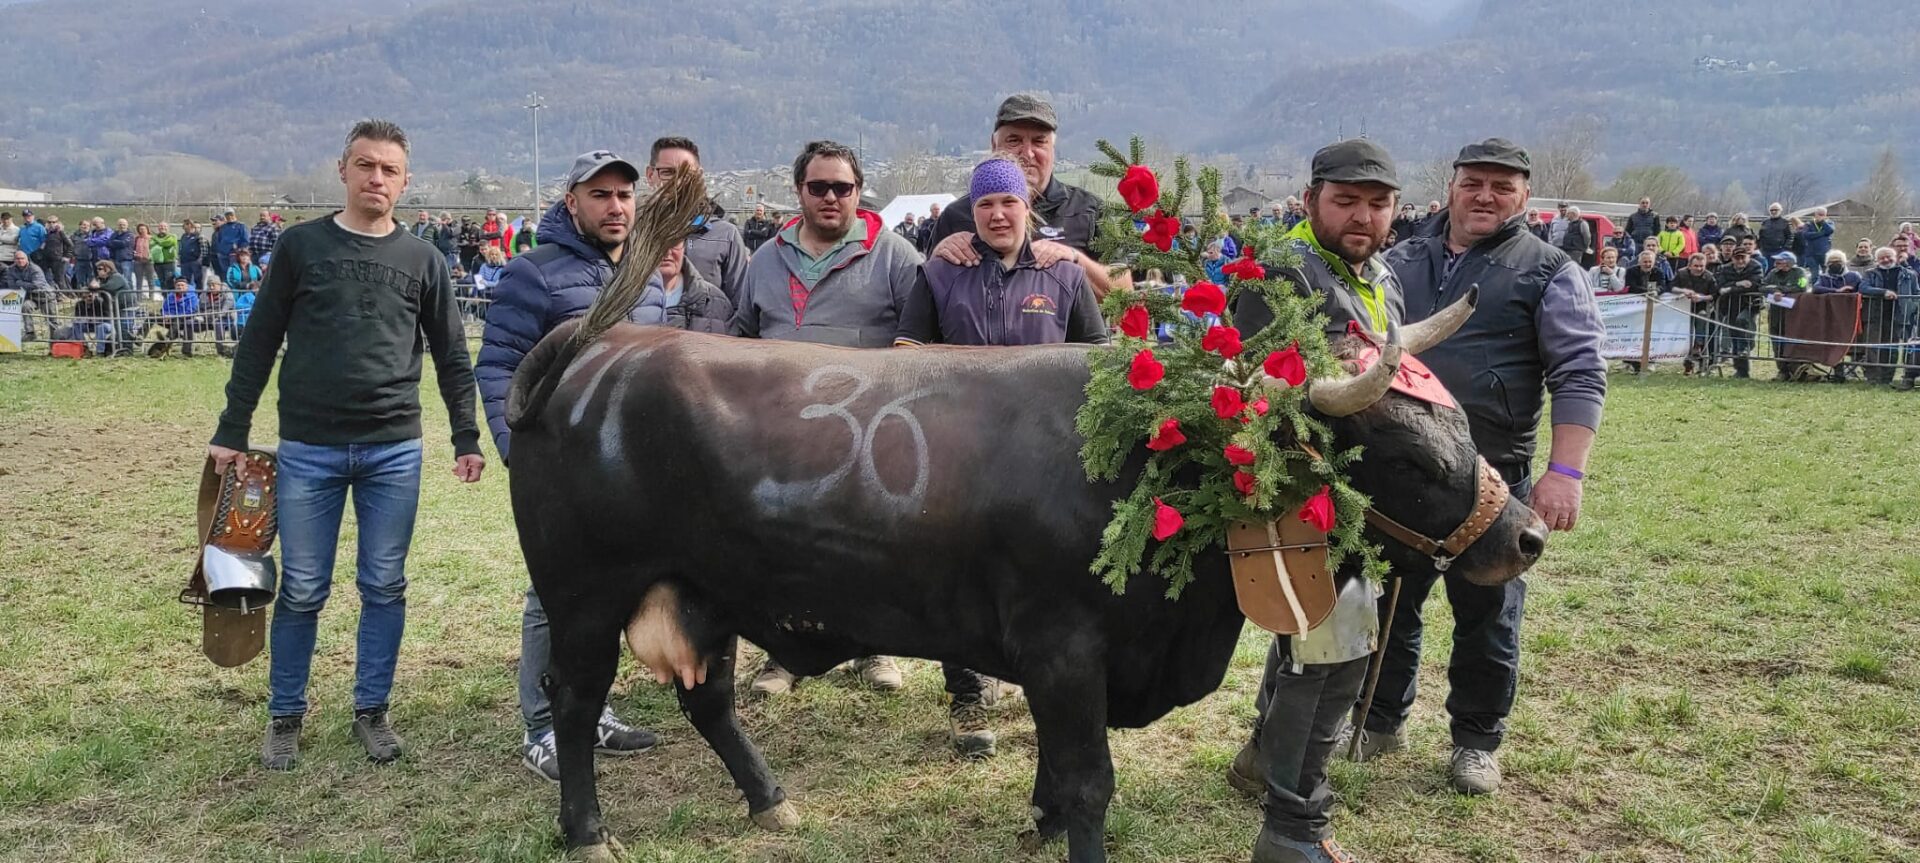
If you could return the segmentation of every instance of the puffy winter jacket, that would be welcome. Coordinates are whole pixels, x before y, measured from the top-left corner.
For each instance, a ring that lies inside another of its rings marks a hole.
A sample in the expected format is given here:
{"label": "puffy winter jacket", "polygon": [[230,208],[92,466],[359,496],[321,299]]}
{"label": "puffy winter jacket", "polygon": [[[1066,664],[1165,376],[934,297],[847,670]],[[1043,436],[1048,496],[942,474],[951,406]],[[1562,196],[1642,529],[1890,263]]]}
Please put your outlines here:
{"label": "puffy winter jacket", "polygon": [[183,316],[195,314],[200,310],[199,296],[189,290],[188,292],[169,292],[164,297],[162,305],[162,315],[167,316]]}
{"label": "puffy winter jacket", "polygon": [[[555,204],[543,217],[537,228],[541,245],[510,261],[493,289],[475,372],[489,428],[502,459],[509,458],[509,432],[506,421],[506,401],[515,369],[530,350],[561,322],[584,314],[612,278],[615,269],[604,252],[590,244],[578,232],[563,202]],[[656,281],[649,284],[627,318],[640,324],[660,324],[666,321],[665,298]]]}
{"label": "puffy winter jacket", "polygon": [[198,230],[186,232],[181,235],[177,246],[179,262],[183,264],[196,264],[201,262],[204,254],[204,239]]}
{"label": "puffy winter jacket", "polygon": [[1803,247],[1802,263],[1812,268],[1823,267],[1825,257],[1832,247],[1832,237],[1835,230],[1833,222],[1808,220],[1803,226],[1798,237]]}
{"label": "puffy winter jacket", "polygon": [[1757,233],[1757,244],[1763,255],[1769,258],[1778,252],[1790,250],[1793,244],[1794,236],[1791,226],[1785,218],[1771,217],[1762,223]]}

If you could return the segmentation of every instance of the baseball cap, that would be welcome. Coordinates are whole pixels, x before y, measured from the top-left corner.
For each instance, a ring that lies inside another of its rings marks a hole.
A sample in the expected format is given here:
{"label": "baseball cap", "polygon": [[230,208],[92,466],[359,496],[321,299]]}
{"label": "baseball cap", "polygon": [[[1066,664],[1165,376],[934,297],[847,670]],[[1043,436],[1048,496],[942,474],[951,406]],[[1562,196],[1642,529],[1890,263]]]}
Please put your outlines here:
{"label": "baseball cap", "polygon": [[1346,184],[1378,183],[1395,190],[1401,189],[1394,161],[1384,148],[1369,140],[1356,138],[1337,142],[1322,148],[1313,157],[1311,163],[1311,183],[1332,182]]}
{"label": "baseball cap", "polygon": [[995,128],[1015,123],[1026,123],[1041,126],[1051,131],[1056,130],[1058,126],[1057,117],[1052,106],[1038,95],[1030,93],[1017,93],[1008,97],[1001,103],[996,117]]}
{"label": "baseball cap", "polygon": [[1468,165],[1489,165],[1508,168],[1530,177],[1531,171],[1530,157],[1525,150],[1507,139],[1495,137],[1462,147],[1453,165],[1455,168]]}
{"label": "baseball cap", "polygon": [[1775,262],[1780,262],[1797,263],[1797,258],[1792,252],[1786,251],[1781,251],[1772,256],[1771,260]]}
{"label": "baseball cap", "polygon": [[630,182],[637,182],[642,173],[631,163],[608,150],[603,149],[588,152],[576,157],[567,178],[567,187],[570,188],[591,178],[608,167],[618,167],[627,174]]}

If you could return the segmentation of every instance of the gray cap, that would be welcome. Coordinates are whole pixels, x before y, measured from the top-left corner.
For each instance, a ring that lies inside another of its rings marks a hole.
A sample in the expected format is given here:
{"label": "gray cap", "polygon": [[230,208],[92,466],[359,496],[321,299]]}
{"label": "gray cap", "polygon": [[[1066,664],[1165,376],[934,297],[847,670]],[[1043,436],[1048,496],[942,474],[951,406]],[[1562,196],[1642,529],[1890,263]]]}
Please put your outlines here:
{"label": "gray cap", "polygon": [[1314,154],[1311,163],[1311,183],[1329,182],[1347,184],[1378,183],[1395,190],[1400,190],[1396,166],[1389,153],[1381,146],[1369,140],[1357,138],[1340,141],[1322,148]]}
{"label": "gray cap", "polygon": [[631,163],[619,157],[609,150],[589,151],[576,157],[567,177],[566,186],[571,188],[591,178],[608,167],[618,167],[628,174],[630,182],[637,182],[641,176],[641,172]]}
{"label": "gray cap", "polygon": [[1016,93],[1006,98],[1000,105],[994,129],[1013,123],[1024,123],[1042,126],[1051,131],[1058,129],[1057,117],[1053,108],[1049,103],[1037,95],[1029,93]]}
{"label": "gray cap", "polygon": [[1463,147],[1453,164],[1455,168],[1468,165],[1490,165],[1512,169],[1530,177],[1531,165],[1527,151],[1507,139],[1495,137]]}

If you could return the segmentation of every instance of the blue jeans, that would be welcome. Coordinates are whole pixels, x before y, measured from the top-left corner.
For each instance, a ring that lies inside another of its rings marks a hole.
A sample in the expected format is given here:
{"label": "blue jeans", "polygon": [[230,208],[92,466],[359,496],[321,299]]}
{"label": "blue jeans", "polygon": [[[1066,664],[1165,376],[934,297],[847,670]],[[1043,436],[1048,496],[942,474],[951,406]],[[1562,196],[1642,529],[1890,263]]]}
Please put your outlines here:
{"label": "blue jeans", "polygon": [[525,728],[530,738],[537,738],[552,728],[551,704],[541,683],[542,677],[547,673],[551,657],[550,629],[546,614],[534,590],[530,586],[525,595],[522,622],[522,645],[518,675],[518,695]]}
{"label": "blue jeans", "polygon": [[351,488],[359,532],[356,582],[362,602],[356,653],[355,710],[387,705],[405,620],[405,561],[415,524],[422,462],[421,441],[414,439],[386,443],[318,445],[282,440],[278,449],[277,509],[282,562],[281,582],[271,629],[269,714],[274,717],[305,715],[307,708],[306,691],[316,639],[318,615],[330,592],[344,502]]}

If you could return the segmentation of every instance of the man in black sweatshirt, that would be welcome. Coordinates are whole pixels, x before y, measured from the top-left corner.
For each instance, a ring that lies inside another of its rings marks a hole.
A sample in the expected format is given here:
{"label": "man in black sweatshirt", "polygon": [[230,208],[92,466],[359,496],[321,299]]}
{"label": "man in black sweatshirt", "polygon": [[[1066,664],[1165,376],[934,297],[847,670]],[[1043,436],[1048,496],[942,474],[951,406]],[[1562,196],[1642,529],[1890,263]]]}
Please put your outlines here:
{"label": "man in black sweatshirt", "polygon": [[386,715],[405,615],[405,560],[415,523],[422,463],[420,385],[422,336],[431,353],[452,429],[456,478],[475,483],[484,469],[473,405],[474,378],[445,260],[433,247],[396,224],[391,212],[409,182],[407,138],[393,123],[368,119],[352,128],[339,167],[349,203],[331,217],[293,226],[282,236],[235,355],[223,413],[207,452],[219,471],[243,468],[253,414],[282,344],[287,348],[279,377],[277,507],[283,573],[271,626],[269,724],[261,761],[267,769],[290,770],[296,761],[319,611],[329,595],[343,505],[351,490],[359,529],[357,585],[362,604],[357,643],[352,734],[376,763],[398,758],[403,748]]}

